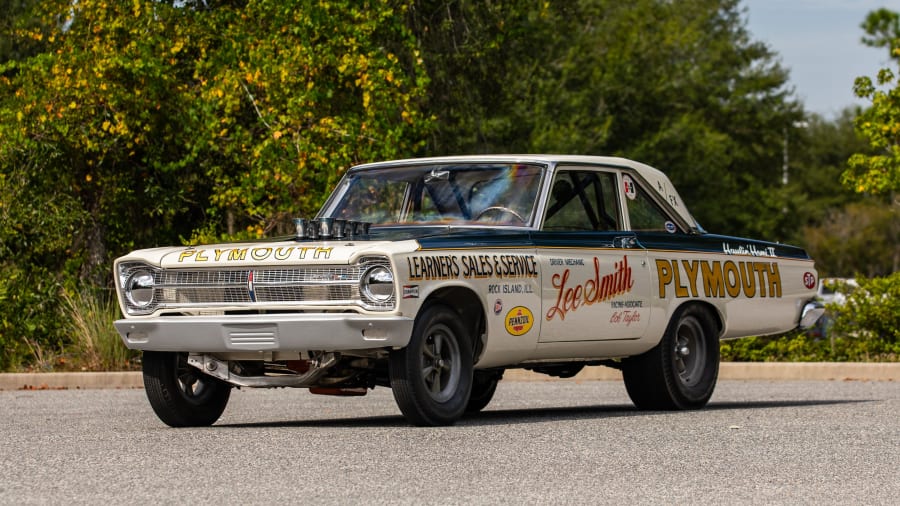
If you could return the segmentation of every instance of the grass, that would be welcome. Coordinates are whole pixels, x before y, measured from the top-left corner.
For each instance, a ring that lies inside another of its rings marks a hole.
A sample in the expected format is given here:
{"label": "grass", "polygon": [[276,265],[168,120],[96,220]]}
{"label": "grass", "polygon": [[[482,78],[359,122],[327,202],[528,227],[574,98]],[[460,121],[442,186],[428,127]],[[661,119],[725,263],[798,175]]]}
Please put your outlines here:
{"label": "grass", "polygon": [[63,310],[75,348],[75,356],[72,364],[73,368],[88,371],[113,371],[134,369],[138,352],[126,348],[112,322],[119,318],[119,310],[112,297],[103,292],[94,292],[85,290],[71,294],[67,292],[62,293]]}

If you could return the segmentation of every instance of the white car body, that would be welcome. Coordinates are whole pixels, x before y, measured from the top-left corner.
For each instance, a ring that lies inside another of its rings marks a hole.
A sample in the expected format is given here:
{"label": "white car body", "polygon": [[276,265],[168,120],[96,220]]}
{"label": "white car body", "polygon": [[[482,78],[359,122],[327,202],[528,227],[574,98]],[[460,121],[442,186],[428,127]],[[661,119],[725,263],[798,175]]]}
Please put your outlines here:
{"label": "white car body", "polygon": [[[115,261],[116,284],[124,317],[115,324],[128,348],[187,356],[187,365],[220,382],[238,386],[297,386],[334,394],[360,393],[377,385],[396,387],[401,358],[412,339],[419,348],[416,326],[425,310],[440,305],[445,324],[435,327],[472,350],[461,371],[429,383],[434,367],[424,366],[425,384],[397,401],[413,423],[428,425],[452,423],[485,377],[493,388],[505,368],[523,367],[567,377],[585,365],[625,366],[628,389],[646,391],[638,406],[657,406],[652,387],[638,385],[628,357],[649,357],[677,322],[687,320],[684,336],[671,338],[685,392],[698,380],[683,372],[692,350],[685,343],[700,345],[707,363],[692,366],[706,378],[719,359],[705,333],[717,340],[783,332],[798,327],[816,292],[817,276],[812,260],[798,247],[706,233],[700,228],[663,172],[622,158],[543,155],[420,158],[364,165],[350,169],[315,221],[298,221],[298,236],[263,242],[137,250]],[[464,403],[442,412],[444,385],[461,377]],[[422,388],[434,390],[435,413],[414,413]],[[703,386],[702,400],[675,399],[674,408],[698,407],[706,402],[713,386]],[[411,364],[429,364],[440,345],[431,344]],[[371,230],[359,229],[359,213],[372,213]],[[635,371],[657,366],[631,365]]]}

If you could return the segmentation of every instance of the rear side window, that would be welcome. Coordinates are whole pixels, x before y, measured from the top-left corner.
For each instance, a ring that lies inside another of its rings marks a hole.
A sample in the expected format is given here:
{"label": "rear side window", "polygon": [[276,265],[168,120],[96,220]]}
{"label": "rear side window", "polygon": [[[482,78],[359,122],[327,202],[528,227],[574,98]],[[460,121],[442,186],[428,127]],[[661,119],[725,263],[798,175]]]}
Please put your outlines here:
{"label": "rear side window", "polygon": [[632,231],[666,232],[674,233],[680,230],[662,209],[649,195],[644,189],[634,183],[629,176],[624,176],[623,179],[631,229]]}

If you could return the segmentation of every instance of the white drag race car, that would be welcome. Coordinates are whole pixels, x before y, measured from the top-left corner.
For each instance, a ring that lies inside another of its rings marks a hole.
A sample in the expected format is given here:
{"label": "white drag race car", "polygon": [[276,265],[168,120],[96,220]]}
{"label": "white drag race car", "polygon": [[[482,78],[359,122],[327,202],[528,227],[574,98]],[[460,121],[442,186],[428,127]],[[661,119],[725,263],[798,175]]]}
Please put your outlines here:
{"label": "white drag race car", "polygon": [[296,219],[296,235],[266,241],[138,250],[116,260],[113,273],[124,318],[114,323],[129,348],[141,350],[146,394],[159,419],[172,427],[214,424],[225,408],[232,387],[298,387],[322,394],[361,395],[376,387],[390,387],[402,414],[415,425],[446,425],[487,406],[506,368],[523,368],[558,377],[572,377],[585,366],[601,365],[621,369],[628,393],[638,408],[651,410],[694,409],[706,405],[717,382],[720,339],[777,333],[813,324],[822,311],[812,304],[818,282],[812,259],[801,248],[755,240],[708,234],[696,223],[667,177],[654,168],[622,158],[530,155],[448,157],[375,163],[350,168],[315,220]]}

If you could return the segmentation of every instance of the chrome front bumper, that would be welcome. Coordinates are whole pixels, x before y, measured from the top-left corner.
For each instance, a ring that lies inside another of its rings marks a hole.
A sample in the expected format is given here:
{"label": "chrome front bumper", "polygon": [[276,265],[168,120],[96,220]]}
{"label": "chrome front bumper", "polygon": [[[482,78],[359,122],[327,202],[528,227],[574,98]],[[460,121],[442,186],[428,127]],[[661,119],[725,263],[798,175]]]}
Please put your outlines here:
{"label": "chrome front bumper", "polygon": [[405,347],[409,342],[414,322],[411,318],[395,316],[377,316],[346,313],[309,314],[239,315],[215,316],[175,316],[144,319],[125,319],[116,321],[114,325],[128,348],[147,351],[162,351],[219,353],[241,351],[305,351],[310,350],[333,351],[360,350],[392,347]]}

